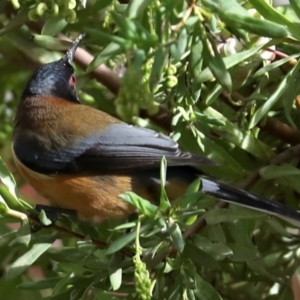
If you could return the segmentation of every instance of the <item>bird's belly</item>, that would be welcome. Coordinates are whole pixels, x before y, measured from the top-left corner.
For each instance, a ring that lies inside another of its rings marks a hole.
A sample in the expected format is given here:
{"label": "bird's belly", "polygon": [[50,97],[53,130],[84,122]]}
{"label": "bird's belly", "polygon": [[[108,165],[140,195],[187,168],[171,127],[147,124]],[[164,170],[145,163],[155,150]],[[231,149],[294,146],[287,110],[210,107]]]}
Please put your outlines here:
{"label": "bird's belly", "polygon": [[123,184],[122,187],[113,183],[117,181],[115,177],[103,176],[86,177],[78,176],[78,177],[63,175],[58,175],[60,176],[50,177],[45,181],[29,180],[33,187],[52,203],[57,206],[68,209],[76,210],[78,214],[81,218],[90,219],[96,217],[102,219],[114,217],[123,217],[133,212],[134,208],[119,198],[118,195],[132,189],[129,181],[127,185]]}
{"label": "bird's belly", "polygon": [[68,209],[75,210],[81,218],[88,219],[93,219],[98,218],[102,219],[118,217],[122,217],[134,212],[134,207],[129,204],[118,197],[118,195],[127,191],[134,190],[142,196],[147,198],[149,195],[138,190],[137,185],[131,177],[127,176],[110,176],[106,175],[100,176],[46,175],[35,172],[25,166],[15,157],[16,164],[23,177],[32,185],[35,190],[51,202],[55,206]]}

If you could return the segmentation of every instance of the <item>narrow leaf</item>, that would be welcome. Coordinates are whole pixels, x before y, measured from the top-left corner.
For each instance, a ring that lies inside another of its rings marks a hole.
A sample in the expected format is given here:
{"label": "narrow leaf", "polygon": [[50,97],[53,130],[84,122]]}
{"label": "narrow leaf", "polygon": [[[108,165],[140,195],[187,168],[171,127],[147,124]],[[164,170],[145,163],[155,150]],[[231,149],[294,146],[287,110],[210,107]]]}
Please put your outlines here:
{"label": "narrow leaf", "polygon": [[220,16],[221,20],[225,22],[226,24],[235,28],[241,28],[255,34],[266,37],[277,38],[283,38],[288,36],[288,30],[283,26],[273,22],[267,20],[259,19],[248,16],[241,15],[234,12],[227,12],[225,13],[221,13]]}
{"label": "narrow leaf", "polygon": [[86,71],[87,72],[91,72],[97,68],[102,64],[106,62],[107,60],[116,55],[121,53],[121,48],[119,44],[112,42],[111,42],[98,54],[97,54],[89,65]]}
{"label": "narrow leaf", "polygon": [[0,36],[1,36],[18,27],[22,26],[28,19],[28,10],[22,10],[5,25],[0,31]]}
{"label": "narrow leaf", "polygon": [[2,182],[7,188],[12,196],[16,199],[18,199],[16,189],[16,183],[13,176],[12,175],[4,162],[0,156],[0,179]]}
{"label": "narrow leaf", "polygon": [[152,0],[132,0],[134,1],[130,1],[127,7],[127,14],[129,18],[135,18],[142,15],[145,9],[151,4]]}
{"label": "narrow leaf", "polygon": [[[223,61],[225,64],[226,69],[229,69],[234,66],[246,60],[255,54],[262,48],[268,43],[266,43],[252,48],[224,58]],[[214,76],[211,71],[207,68],[202,71],[203,72],[199,75],[198,82],[202,83],[210,80],[214,78]]]}
{"label": "narrow leaf", "polygon": [[218,81],[226,90],[231,91],[232,87],[232,82],[231,77],[222,58],[219,53],[213,40],[208,35],[204,34],[202,34],[203,50],[203,58],[206,62],[213,75],[215,76]]}
{"label": "narrow leaf", "polygon": [[259,218],[265,216],[265,214],[264,213],[248,209],[242,208],[236,208],[234,209],[216,209],[208,211],[204,216],[205,219],[208,224],[216,224],[224,222],[231,222],[240,219],[255,218]]}
{"label": "narrow leaf", "polygon": [[298,73],[300,66],[300,59],[295,66],[292,69],[283,79],[280,83],[277,88],[267,101],[255,112],[249,124],[250,129],[256,126],[261,120],[270,110],[277,102],[280,98],[286,89],[294,82],[295,78],[298,74]]}
{"label": "narrow leaf", "polygon": [[299,19],[300,17],[300,1],[298,0],[289,0],[289,2],[297,16],[298,16]]}
{"label": "narrow leaf", "polygon": [[66,26],[68,24],[64,18],[60,16],[54,16],[47,19],[47,20],[44,25],[41,32],[42,35],[54,36],[61,32]]}
{"label": "narrow leaf", "polygon": [[222,298],[218,293],[208,282],[204,281],[200,275],[196,274],[195,275],[196,287],[195,294],[198,300],[222,300]]}
{"label": "narrow leaf", "polygon": [[42,243],[34,244],[30,250],[16,260],[10,267],[7,274],[7,279],[12,279],[17,277],[20,275],[28,268],[45,252],[50,248],[54,240],[53,238],[51,241]]}
{"label": "narrow leaf", "polygon": [[268,179],[274,179],[280,177],[292,176],[296,175],[300,175],[300,170],[290,165],[283,165],[279,166],[275,165],[270,165],[260,169],[260,171],[259,172],[261,177],[262,177],[267,180]]}
{"label": "narrow leaf", "polygon": [[136,233],[136,231],[133,231],[119,238],[112,243],[108,248],[106,252],[106,255],[109,255],[114,253],[120,250],[126,246],[135,239]]}

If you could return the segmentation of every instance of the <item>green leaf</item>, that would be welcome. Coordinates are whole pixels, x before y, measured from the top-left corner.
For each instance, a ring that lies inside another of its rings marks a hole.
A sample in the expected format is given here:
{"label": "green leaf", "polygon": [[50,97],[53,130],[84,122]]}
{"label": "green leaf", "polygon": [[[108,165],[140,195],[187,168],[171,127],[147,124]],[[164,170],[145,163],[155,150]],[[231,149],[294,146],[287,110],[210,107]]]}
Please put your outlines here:
{"label": "green leaf", "polygon": [[203,44],[198,35],[194,34],[193,41],[191,48],[191,52],[189,56],[189,64],[188,66],[191,73],[193,79],[192,88],[193,90],[197,90],[201,88],[202,81],[199,82],[199,75],[201,74],[203,62]]}
{"label": "green leaf", "polygon": [[132,0],[134,1],[130,1],[127,7],[127,15],[130,19],[131,18],[141,17],[144,11],[152,2],[152,0]]}
{"label": "green leaf", "polygon": [[173,56],[176,60],[180,61],[186,50],[187,45],[188,41],[188,36],[187,31],[184,27],[180,32],[177,38],[175,43],[171,45],[170,50]]}
{"label": "green leaf", "polygon": [[[219,112],[211,107],[209,107],[203,111],[205,114],[213,118],[224,122],[225,124],[221,129],[221,133],[224,131],[231,133],[223,137],[223,140],[227,141],[235,145],[257,157],[263,160],[269,160],[273,157],[274,153],[272,149],[266,144],[261,141],[250,131],[241,130],[238,126],[227,119]],[[225,164],[229,163],[230,168],[231,167],[235,166],[236,170],[240,170],[242,176],[243,170],[242,172],[242,167],[237,165],[237,161],[233,162],[233,157],[228,158],[224,155],[222,155],[222,158],[227,158],[223,161],[218,161],[224,165]],[[212,156],[211,159],[215,159]],[[223,148],[220,150],[224,151]]]}
{"label": "green leaf", "polygon": [[80,247],[80,251],[78,251],[78,248],[72,247],[68,247],[52,248],[48,251],[47,255],[52,259],[59,262],[69,262],[76,263],[82,260],[89,254],[94,250],[95,247],[92,243],[91,247],[86,247],[87,249]]}
{"label": "green leaf", "polygon": [[18,231],[18,235],[17,236],[14,240],[10,242],[9,246],[15,246],[18,244],[22,244],[26,246],[28,246],[31,240],[31,231],[29,221],[28,219],[24,219],[23,221],[22,219],[22,224]]}
{"label": "green leaf", "polygon": [[166,61],[167,57],[167,53],[165,49],[163,48],[158,48],[154,55],[154,60],[151,72],[149,81],[150,89],[153,91],[160,80],[161,79],[161,75],[163,71]]}
{"label": "green leaf", "polygon": [[62,40],[46,35],[42,35],[34,34],[32,40],[33,38],[33,42],[42,47],[49,50],[57,50],[55,51],[65,50],[69,48],[70,46],[70,42]]}
{"label": "green leaf", "polygon": [[210,159],[217,162],[221,165],[227,168],[232,172],[236,172],[238,174],[242,175],[244,169],[236,159],[236,158],[231,155],[227,151],[225,148],[212,141],[208,139],[206,139],[202,141],[204,145],[206,150],[210,155]]}
{"label": "green leaf", "polygon": [[18,200],[16,185],[15,179],[14,178],[8,169],[1,157],[0,156],[0,179],[4,185],[5,185],[12,196],[17,200]]}
{"label": "green leaf", "polygon": [[176,249],[180,252],[182,252],[184,248],[185,244],[184,240],[182,236],[181,230],[178,224],[177,223],[173,223],[169,228],[168,226],[168,231],[172,239],[174,245]]}
{"label": "green leaf", "polygon": [[277,88],[274,92],[264,104],[255,112],[250,121],[249,126],[250,129],[257,125],[261,120],[271,109],[277,102],[280,98],[286,89],[294,82],[295,78],[298,74],[298,73],[300,66],[300,59],[295,66],[290,70],[280,83]]}
{"label": "green leaf", "polygon": [[220,17],[222,21],[223,21],[228,25],[234,28],[240,28],[252,33],[265,37],[278,38],[283,38],[288,36],[288,30],[283,26],[271,21],[259,19],[244,15],[243,16],[237,13],[233,12],[227,12],[225,13],[220,13]]}
{"label": "green leaf", "polygon": [[[233,254],[232,250],[223,243],[217,242],[213,242],[207,238],[199,235],[196,235],[193,240],[193,244],[199,248],[204,251],[216,260],[222,260],[233,255]],[[197,251],[194,252],[197,253]]]}
{"label": "green leaf", "polygon": [[109,293],[105,291],[95,288],[93,288],[93,294],[94,294],[96,298],[94,299],[99,300],[116,300],[119,298],[114,297]]}
{"label": "green leaf", "polygon": [[111,243],[106,252],[106,255],[109,255],[114,253],[120,250],[126,246],[135,239],[136,233],[136,231],[133,231],[129,233],[115,240],[115,241]]}
{"label": "green leaf", "polygon": [[208,197],[202,192],[201,191],[191,194],[186,194],[181,197],[177,200],[176,201],[176,206],[182,207],[183,208],[192,207],[197,204],[197,208],[200,209],[205,209],[210,207],[215,203],[215,199],[211,198],[213,197]]}
{"label": "green leaf", "polygon": [[185,247],[184,249],[183,256],[192,261],[198,269],[199,268],[206,267],[215,270],[220,269],[220,267],[218,263],[213,256],[209,255],[212,253],[204,251],[195,245],[189,242],[188,242]]}
{"label": "green leaf", "polygon": [[214,225],[210,225],[203,229],[203,233],[210,241],[219,243],[226,244],[227,240],[223,228],[220,224],[216,224]]}
{"label": "green leaf", "polygon": [[300,175],[300,171],[298,168],[292,167],[294,166],[284,164],[284,165],[277,166],[279,165],[270,165],[262,168],[259,172],[260,176],[266,180],[274,179],[280,177],[292,176],[296,175]]}
{"label": "green leaf", "polygon": [[96,11],[102,10],[103,9],[107,7],[112,4],[113,0],[103,0],[95,2],[93,7],[95,10]]}
{"label": "green leaf", "polygon": [[259,258],[260,256],[259,252],[258,252],[254,246],[253,247],[249,247],[249,245],[236,244],[232,243],[228,243],[227,246],[233,251],[233,255],[230,259],[234,262],[248,262],[253,261]]}
{"label": "green leaf", "polygon": [[272,21],[279,24],[286,25],[288,29],[294,38],[298,39],[300,38],[299,29],[298,31],[299,24],[293,22],[283,14],[282,14],[276,9],[266,1],[262,0],[248,0],[263,17]]}
{"label": "green leaf", "polygon": [[2,196],[0,194],[0,214],[3,214],[4,215],[8,212],[9,208]]}
{"label": "green leaf", "polygon": [[244,220],[238,220],[234,221],[229,224],[229,231],[233,239],[237,244],[241,244],[250,248],[254,246],[252,242],[253,234],[254,228],[255,230],[256,221],[252,219],[248,219]]}
{"label": "green leaf", "polygon": [[258,71],[257,70],[253,76],[254,78],[262,76],[271,71],[292,60],[292,59],[297,58],[300,56],[300,54],[294,54],[276,61],[270,64],[267,64],[265,67],[261,68]]}
{"label": "green leaf", "polygon": [[260,218],[265,216],[265,214],[261,212],[239,207],[240,208],[235,207],[237,208],[223,209],[214,209],[207,212],[204,216],[205,219],[208,224],[216,224],[224,222],[231,222],[240,219],[256,218]]}
{"label": "green leaf", "polygon": [[159,208],[151,203],[151,202],[140,197],[136,194],[132,192],[129,192],[121,194],[120,193],[119,198],[120,198],[128,203],[129,203],[135,207],[143,214],[150,217],[155,217],[157,213],[158,209]]}
{"label": "green leaf", "polygon": [[132,228],[136,226],[136,222],[130,222],[123,224],[119,225],[114,228],[114,231],[127,229]]}
{"label": "green leaf", "polygon": [[291,235],[283,225],[275,218],[271,218],[266,221],[274,231],[278,233],[282,236],[289,238],[291,238]]}
{"label": "green leaf", "polygon": [[222,86],[220,84],[216,83],[214,87],[210,90],[205,99],[204,102],[207,106],[211,106],[219,97],[223,90]]}
{"label": "green leaf", "polygon": [[211,37],[202,32],[201,39],[202,37],[203,49],[203,58],[206,63],[207,63],[208,67],[217,80],[227,91],[231,91],[232,87],[232,82],[231,77],[222,58],[217,50],[215,42],[211,39]]}
{"label": "green leaf", "polygon": [[282,177],[278,177],[276,178],[276,182],[281,185],[288,188],[289,189],[293,189],[299,193],[300,193],[300,188],[299,184],[300,176],[298,175],[293,175],[295,176]]}
{"label": "green leaf", "polygon": [[249,1],[253,6],[261,15],[267,19],[277,23],[286,25],[290,25],[291,21],[277,10],[271,5],[267,2],[263,0],[249,0]]}
{"label": "green leaf", "polygon": [[[255,54],[261,49],[266,46],[267,42],[265,43],[260,45],[252,48],[232,55],[224,58],[223,61],[227,70],[246,60]],[[211,71],[207,68],[202,71],[202,72],[199,76],[198,80],[200,84],[201,83],[211,80],[215,77],[214,76]]]}
{"label": "green leaf", "polygon": [[44,253],[49,249],[54,241],[54,238],[51,238],[49,242],[38,243],[33,245],[31,249],[16,260],[10,267],[7,274],[7,279],[11,280],[19,276],[27,269]]}
{"label": "green leaf", "polygon": [[40,290],[54,288],[55,286],[61,278],[59,277],[53,277],[55,278],[51,278],[37,281],[27,282],[23,282],[16,287],[16,288],[24,290]]}
{"label": "green leaf", "polygon": [[297,16],[298,16],[299,19],[300,17],[300,4],[299,0],[289,0],[289,2]]}
{"label": "green leaf", "polygon": [[111,285],[113,290],[114,290],[114,291],[119,289],[122,283],[122,268],[118,268],[116,269],[115,269],[113,273],[110,273],[110,277],[109,275]]}
{"label": "green leaf", "polygon": [[185,192],[185,195],[193,194],[199,191],[201,184],[201,179],[199,178],[195,180],[190,184]]}
{"label": "green leaf", "polygon": [[26,9],[22,9],[19,13],[6,24],[0,31],[0,36],[4,35],[11,31],[12,30],[22,26],[28,19],[28,10]]}
{"label": "green leaf", "polygon": [[195,280],[196,284],[195,295],[199,300],[222,300],[222,298],[218,293],[208,282],[204,281],[200,275],[196,274],[195,275]]}
{"label": "green leaf", "polygon": [[247,15],[247,10],[235,0],[225,0],[227,1],[221,0],[203,0],[203,3],[211,10],[216,13],[223,12],[230,12],[234,11],[240,14],[241,15]]}
{"label": "green leaf", "polygon": [[123,50],[128,48],[131,46],[131,42],[122,37],[99,31],[100,30],[90,29],[92,28],[87,28],[86,31],[93,37],[98,38],[105,41],[114,43],[119,45]]}
{"label": "green leaf", "polygon": [[45,226],[48,226],[52,224],[52,222],[48,217],[45,211],[43,210],[41,211],[40,211],[39,215],[39,219],[41,223]]}
{"label": "green leaf", "polygon": [[[74,268],[72,271],[64,272],[64,277],[62,277],[60,281],[57,284],[54,289],[52,293],[52,296],[51,298],[52,300],[53,296],[58,296],[64,293],[64,292],[74,273]],[[69,298],[68,296],[67,300]],[[63,299],[65,299],[64,297]],[[60,265],[61,267],[61,264]]]}
{"label": "green leaf", "polygon": [[283,282],[281,279],[276,276],[272,274],[266,270],[266,266],[264,262],[263,258],[260,258],[255,260],[247,262],[247,265],[256,273],[262,275],[267,278],[275,282]]}
{"label": "green leaf", "polygon": [[102,64],[112,57],[121,53],[122,53],[120,45],[116,43],[112,42],[111,42],[98,54],[97,54],[89,65],[86,71],[87,73],[91,72],[97,68]]}
{"label": "green leaf", "polygon": [[168,198],[167,194],[165,190],[166,179],[167,169],[167,161],[165,157],[163,157],[161,161],[160,172],[160,179],[161,189],[160,200],[160,204],[159,206],[162,211],[165,211],[171,207],[171,204]]}
{"label": "green leaf", "polygon": [[114,11],[111,12],[111,17],[112,17],[116,24],[119,29],[122,36],[127,38],[131,40],[133,40],[138,37],[137,28],[137,24],[132,20],[127,17],[125,17],[121,15]]}
{"label": "green leaf", "polygon": [[216,126],[224,126],[226,124],[225,121],[208,116],[207,115],[197,111],[194,112],[194,113],[199,121],[204,122],[204,123]]}
{"label": "green leaf", "polygon": [[262,0],[249,0],[249,1],[261,15],[265,18],[274,22],[278,24],[286,25],[288,29],[294,38],[298,39],[300,38],[299,29],[299,22],[298,24],[293,22],[286,17],[286,16],[282,14],[266,1]]}
{"label": "green leaf", "polygon": [[43,27],[41,33],[43,35],[54,36],[61,32],[67,25],[68,24],[64,18],[60,16],[53,16],[49,18],[48,18]]}

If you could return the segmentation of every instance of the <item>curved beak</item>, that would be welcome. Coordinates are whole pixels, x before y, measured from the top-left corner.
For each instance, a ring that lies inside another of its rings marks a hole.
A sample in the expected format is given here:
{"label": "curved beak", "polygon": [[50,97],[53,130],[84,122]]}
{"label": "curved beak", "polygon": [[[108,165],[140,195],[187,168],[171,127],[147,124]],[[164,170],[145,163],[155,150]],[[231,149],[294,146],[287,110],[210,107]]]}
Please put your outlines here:
{"label": "curved beak", "polygon": [[76,38],[72,45],[67,52],[63,58],[63,60],[69,63],[70,65],[73,61],[76,50],[77,49],[79,44],[84,37],[87,34],[83,33]]}

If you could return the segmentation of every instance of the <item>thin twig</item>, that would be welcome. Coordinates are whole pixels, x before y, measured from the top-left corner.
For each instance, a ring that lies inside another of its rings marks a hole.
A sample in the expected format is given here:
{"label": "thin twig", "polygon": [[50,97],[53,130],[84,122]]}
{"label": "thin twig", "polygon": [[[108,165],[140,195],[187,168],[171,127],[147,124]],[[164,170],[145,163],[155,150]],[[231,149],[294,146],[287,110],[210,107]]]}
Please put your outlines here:
{"label": "thin twig", "polygon": [[186,11],[183,16],[179,23],[175,25],[171,26],[171,29],[176,32],[177,32],[183,27],[190,16],[193,10],[195,4],[194,1],[191,1],[191,4]]}
{"label": "thin twig", "polygon": [[[61,232],[68,235],[78,239],[80,240],[84,240],[86,237],[85,235],[81,234],[55,224],[53,224],[49,226],[59,232]],[[102,249],[107,249],[109,245],[107,243],[91,238],[91,240],[93,243],[93,244]],[[34,223],[44,227],[43,225],[38,218],[29,214],[27,216],[30,221]],[[124,255],[130,257],[134,256],[133,255],[132,253],[124,249],[122,249],[121,252]]]}

